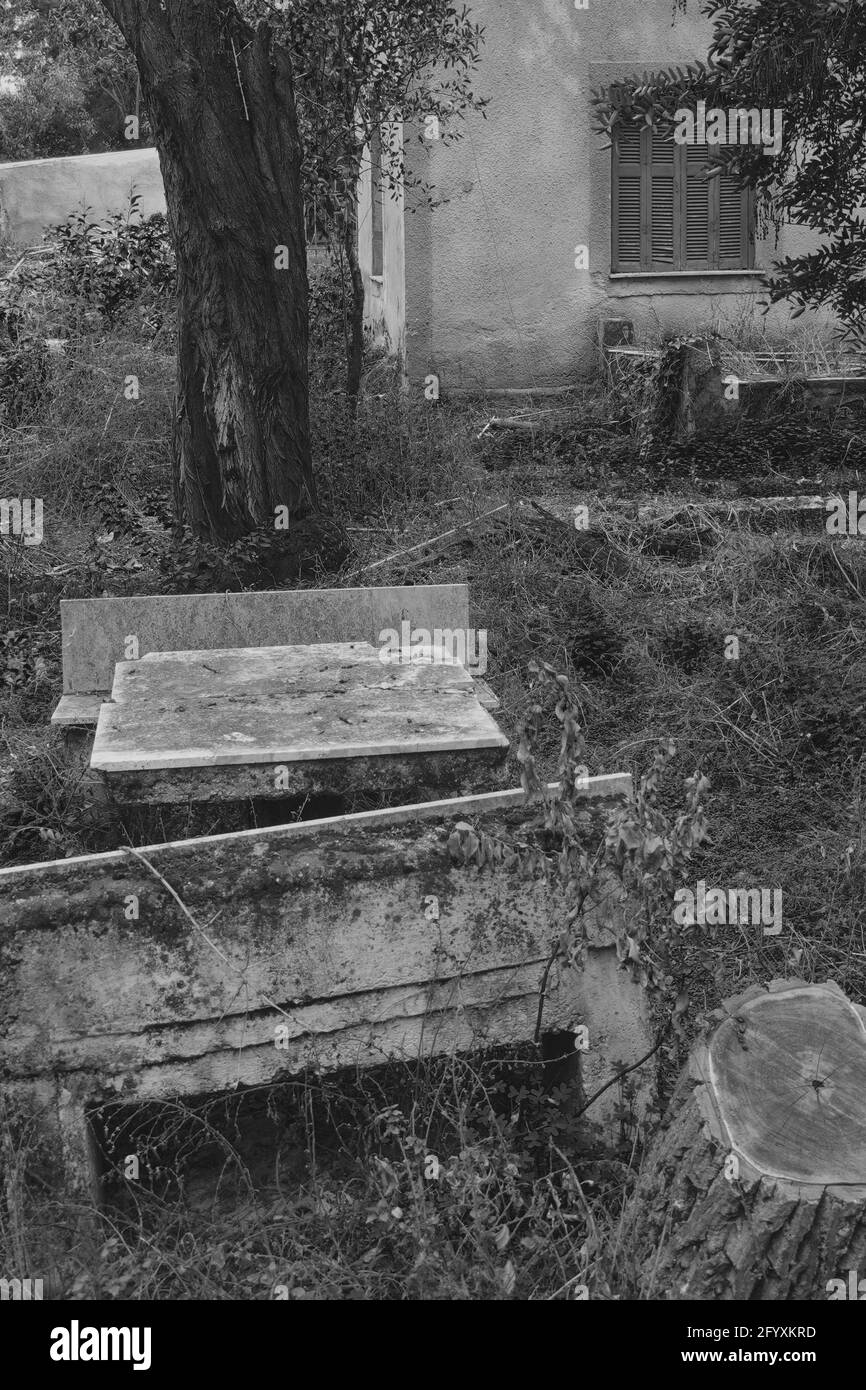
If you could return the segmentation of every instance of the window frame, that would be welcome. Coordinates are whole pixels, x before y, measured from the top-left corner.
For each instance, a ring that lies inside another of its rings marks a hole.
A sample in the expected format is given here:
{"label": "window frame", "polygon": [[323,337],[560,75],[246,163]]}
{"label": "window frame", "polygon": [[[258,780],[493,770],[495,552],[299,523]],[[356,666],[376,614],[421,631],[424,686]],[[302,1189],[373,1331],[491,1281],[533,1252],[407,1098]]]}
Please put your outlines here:
{"label": "window frame", "polygon": [[[736,257],[722,255],[720,207],[721,175],[701,176],[709,184],[707,215],[707,258],[689,258],[687,254],[687,180],[706,167],[705,154],[695,155],[693,147],[674,143],[671,136],[673,158],[671,162],[673,261],[660,260],[653,257],[652,198],[653,176],[661,177],[664,161],[652,158],[652,129],[646,125],[637,131],[639,141],[638,158],[622,159],[619,137],[630,128],[622,125],[613,131],[611,146],[611,233],[610,250],[612,275],[665,275],[737,273],[746,274],[755,270],[756,219],[754,190],[745,185],[741,188],[740,223],[740,250]],[[620,179],[639,178],[639,261],[620,256]]]}

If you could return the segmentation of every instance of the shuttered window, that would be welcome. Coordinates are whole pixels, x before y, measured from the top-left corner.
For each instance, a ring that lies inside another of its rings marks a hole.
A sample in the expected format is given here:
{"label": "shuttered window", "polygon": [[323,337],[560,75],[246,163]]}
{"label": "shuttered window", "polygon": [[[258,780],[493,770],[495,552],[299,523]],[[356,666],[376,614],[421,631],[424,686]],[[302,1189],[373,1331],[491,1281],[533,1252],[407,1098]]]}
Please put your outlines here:
{"label": "shuttered window", "polygon": [[677,145],[671,132],[652,131],[648,128],[624,126],[615,136],[613,149],[612,210],[612,272],[752,269],[754,265],[754,200],[751,191],[729,174],[705,174],[709,153],[706,145]]}

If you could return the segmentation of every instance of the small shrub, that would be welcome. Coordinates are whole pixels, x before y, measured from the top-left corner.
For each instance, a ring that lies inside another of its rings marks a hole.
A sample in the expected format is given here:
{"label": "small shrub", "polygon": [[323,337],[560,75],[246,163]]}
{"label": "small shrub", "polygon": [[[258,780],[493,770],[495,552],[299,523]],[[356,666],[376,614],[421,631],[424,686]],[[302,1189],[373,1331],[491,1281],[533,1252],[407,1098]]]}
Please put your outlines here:
{"label": "small shrub", "polygon": [[134,303],[147,295],[146,316],[154,332],[162,327],[171,310],[176,284],[176,268],[165,215],[155,214],[145,220],[135,220],[139,211],[140,195],[132,195],[128,209],[110,216],[102,223],[89,220],[87,211],[71,214],[66,222],[47,229],[46,238],[59,246],[56,272],[58,288],[83,300],[98,312],[102,320],[110,326]]}

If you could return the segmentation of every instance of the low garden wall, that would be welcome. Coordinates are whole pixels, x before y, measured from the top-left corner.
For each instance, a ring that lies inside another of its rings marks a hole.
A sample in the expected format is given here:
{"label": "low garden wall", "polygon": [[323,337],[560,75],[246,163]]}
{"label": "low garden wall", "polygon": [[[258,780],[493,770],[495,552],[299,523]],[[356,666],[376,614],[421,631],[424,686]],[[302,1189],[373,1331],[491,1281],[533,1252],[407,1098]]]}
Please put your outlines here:
{"label": "low garden wall", "polygon": [[40,241],[45,227],[64,221],[70,213],[88,207],[96,221],[125,208],[133,191],[141,196],[140,210],[143,217],[165,211],[165,197],[158,155],[154,148],[137,148],[116,152],[0,164],[0,235],[22,245],[34,245]]}

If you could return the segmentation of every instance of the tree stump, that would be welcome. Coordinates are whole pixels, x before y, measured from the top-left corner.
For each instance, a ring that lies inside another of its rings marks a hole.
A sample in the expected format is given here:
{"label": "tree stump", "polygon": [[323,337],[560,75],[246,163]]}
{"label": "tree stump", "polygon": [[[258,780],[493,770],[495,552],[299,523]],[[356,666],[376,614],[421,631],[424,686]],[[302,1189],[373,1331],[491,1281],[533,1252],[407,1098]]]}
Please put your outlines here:
{"label": "tree stump", "polygon": [[730,407],[724,395],[720,349],[716,341],[707,339],[696,339],[691,343],[683,344],[681,351],[682,366],[676,422],[676,438],[689,439],[694,435],[713,429],[736,406]]}
{"label": "tree stump", "polygon": [[649,1147],[623,1217],[617,1260],[628,1269],[635,1297],[654,1299],[822,1300],[866,1296],[866,1010],[852,1004],[837,985],[776,980],[765,989],[757,985],[723,1005],[715,1031],[697,1044],[676,1089],[663,1126]]}

